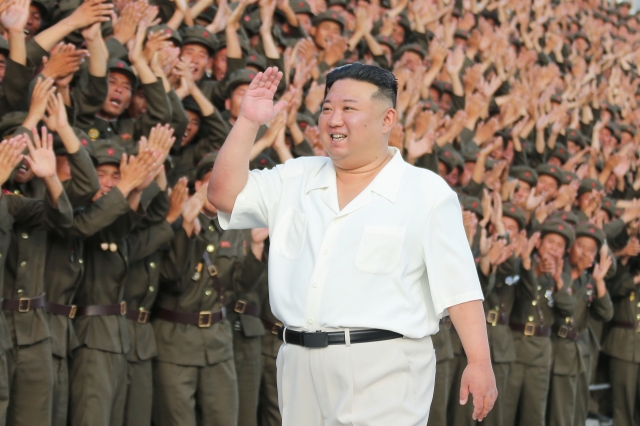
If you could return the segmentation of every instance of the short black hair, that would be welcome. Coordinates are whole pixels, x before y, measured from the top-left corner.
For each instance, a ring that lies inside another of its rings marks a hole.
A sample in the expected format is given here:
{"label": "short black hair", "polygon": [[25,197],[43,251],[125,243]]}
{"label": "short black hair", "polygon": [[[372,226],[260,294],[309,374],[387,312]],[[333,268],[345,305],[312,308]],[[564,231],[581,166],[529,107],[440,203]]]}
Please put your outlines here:
{"label": "short black hair", "polygon": [[397,79],[392,72],[375,66],[367,65],[356,62],[356,63],[344,65],[335,69],[328,74],[326,80],[325,99],[331,87],[336,81],[344,79],[352,79],[358,81],[366,82],[375,85],[378,89],[372,96],[373,99],[389,99],[395,109],[398,89]]}

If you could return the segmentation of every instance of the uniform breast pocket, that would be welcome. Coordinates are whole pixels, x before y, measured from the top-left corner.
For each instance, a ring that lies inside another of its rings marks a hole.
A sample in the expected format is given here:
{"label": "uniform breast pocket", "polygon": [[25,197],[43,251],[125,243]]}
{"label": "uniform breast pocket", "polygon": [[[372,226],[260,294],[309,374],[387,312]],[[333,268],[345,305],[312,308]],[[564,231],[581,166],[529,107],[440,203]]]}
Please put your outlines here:
{"label": "uniform breast pocket", "polygon": [[355,263],[356,268],[362,272],[381,275],[391,273],[398,266],[401,256],[403,244],[405,236],[405,228],[397,227],[373,226],[365,226],[361,240],[356,254]]}
{"label": "uniform breast pocket", "polygon": [[271,237],[271,248],[274,252],[288,260],[296,260],[300,255],[306,239],[306,232],[308,217],[304,214],[293,208],[289,208],[280,219],[277,223]]}

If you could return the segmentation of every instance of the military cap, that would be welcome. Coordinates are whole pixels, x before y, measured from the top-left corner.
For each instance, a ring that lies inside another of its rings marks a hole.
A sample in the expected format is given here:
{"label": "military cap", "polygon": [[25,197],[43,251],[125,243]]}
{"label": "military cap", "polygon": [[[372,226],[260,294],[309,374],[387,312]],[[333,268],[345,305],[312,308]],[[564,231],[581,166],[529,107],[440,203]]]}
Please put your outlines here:
{"label": "military cap", "polygon": [[517,221],[520,230],[524,229],[526,225],[526,217],[524,211],[518,206],[514,204],[510,203],[503,203],[503,215],[511,218]]}
{"label": "military cap", "polygon": [[604,198],[601,203],[601,209],[605,210],[608,214],[610,218],[610,220],[612,220],[619,216],[623,213],[623,210],[617,207],[616,205],[616,201],[610,198]]}
{"label": "military cap", "polygon": [[391,37],[384,35],[377,35],[375,38],[378,43],[380,44],[384,44],[390,47],[392,51],[394,51],[398,48],[396,44]]}
{"label": "military cap", "polygon": [[[480,150],[479,148],[472,148],[464,151],[461,155],[462,159],[464,163],[469,162],[476,162],[479,154]],[[488,157],[485,160],[485,170],[492,170],[495,164],[494,160]]]}
{"label": "military cap", "polygon": [[483,218],[483,210],[482,205],[480,200],[474,197],[464,195],[460,193],[459,198],[460,203],[464,210],[470,211],[474,213],[480,217],[478,218]]}
{"label": "military cap", "polygon": [[238,70],[232,73],[227,83],[226,90],[227,97],[230,97],[234,89],[240,85],[245,84],[250,84],[253,79],[257,74],[253,71],[242,69],[243,70]]}
{"label": "military cap", "polygon": [[441,93],[453,93],[453,91],[451,83],[442,81],[435,81],[432,83],[432,87],[433,87]]}
{"label": "military cap", "polygon": [[559,167],[553,165],[547,164],[540,164],[536,169],[536,171],[540,177],[540,175],[547,175],[555,178],[558,183],[558,186],[562,185],[564,178],[562,171]]}
{"label": "military cap", "polygon": [[617,7],[620,8],[624,7],[631,8],[631,5],[629,1],[624,0],[617,3]]}
{"label": "military cap", "polygon": [[216,6],[209,6],[199,14],[196,18],[204,21],[208,23],[212,23],[218,10]]}
{"label": "military cap", "polygon": [[[215,38],[213,45],[215,52],[219,51],[227,46],[226,34],[220,32]],[[241,49],[244,54],[248,54],[250,48],[248,43],[245,38],[240,38],[240,45]]]}
{"label": "military cap", "polygon": [[593,190],[599,191],[604,190],[604,186],[599,182],[601,181],[589,178],[585,178],[587,179],[582,180],[578,189],[577,197],[579,197],[583,194],[589,192]]}
{"label": "military cap", "polygon": [[565,211],[556,211],[551,214],[548,218],[548,220],[562,221],[566,222],[574,227],[579,221],[579,220],[576,214],[570,211],[569,212]]}
{"label": "military cap", "polygon": [[427,56],[427,52],[425,51],[423,47],[416,43],[412,43],[403,45],[393,53],[393,60],[396,61],[400,59],[404,53],[409,51],[417,53],[423,60]]}
{"label": "military cap", "polygon": [[460,8],[458,7],[454,7],[454,8],[451,13],[453,14],[451,15],[458,18],[462,16],[462,12]]}
{"label": "military cap", "polygon": [[614,122],[613,121],[609,121],[605,126],[611,133],[613,137],[615,137],[619,142],[621,139],[621,134],[619,126]]}
{"label": "military cap", "polygon": [[439,105],[437,105],[432,99],[428,99],[423,102],[423,109],[425,110],[429,110],[433,112],[438,112],[439,110]]}
{"label": "military cap", "polygon": [[538,175],[535,170],[527,166],[512,166],[509,170],[509,176],[520,180],[528,183],[532,187],[537,186]]}
{"label": "military cap", "polygon": [[8,57],[9,51],[9,45],[8,41],[1,36],[0,37],[0,53],[1,53]]}
{"label": "military cap", "polygon": [[93,156],[97,167],[98,166],[104,164],[120,164],[122,156],[125,152],[123,148],[118,144],[110,140],[102,140],[94,142],[94,154]]}
{"label": "military cap", "polygon": [[588,44],[589,45],[591,44],[589,39],[586,35],[586,34],[580,31],[575,33],[571,36],[571,40],[574,41],[578,39],[582,39],[585,40]]}
{"label": "military cap", "polygon": [[214,164],[218,154],[217,150],[216,152],[212,152],[205,155],[196,166],[195,177],[196,180],[201,180],[203,176],[204,176],[212,170]]}
{"label": "military cap", "polygon": [[0,121],[0,136],[4,138],[4,137],[12,135],[16,128],[22,125],[28,114],[27,112],[15,111],[5,113]]}
{"label": "military cap", "polygon": [[606,238],[604,233],[601,229],[590,223],[579,223],[575,228],[575,232],[576,238],[581,237],[589,237],[595,240],[599,249],[604,243]]}
{"label": "military cap", "polygon": [[381,0],[380,2],[380,6],[383,8],[387,9],[391,9],[391,4],[390,0]]}
{"label": "military cap", "polygon": [[462,158],[459,153],[455,150],[451,144],[445,144],[440,150],[438,154],[438,160],[443,162],[447,167],[449,171],[453,170],[456,166],[457,167],[463,168],[464,162]]}
{"label": "military cap", "polygon": [[569,171],[564,171],[563,169],[563,178],[564,176],[563,184],[567,185],[575,181],[579,181],[579,177],[574,173]]}
{"label": "military cap", "polygon": [[250,170],[258,170],[269,169],[275,167],[276,163],[267,155],[263,152],[258,155],[255,159],[251,161],[249,166]]}
{"label": "military cap", "polygon": [[312,24],[314,27],[317,26],[322,22],[327,21],[331,21],[337,23],[340,27],[343,32],[346,26],[346,23],[344,19],[338,12],[334,11],[328,10],[313,17]]}
{"label": "military cap", "polygon": [[247,55],[245,59],[246,63],[246,66],[253,66],[260,71],[265,71],[267,67],[266,58],[263,56],[255,52],[250,52],[248,56]]}
{"label": "military cap", "polygon": [[566,163],[567,162],[569,158],[569,154],[565,145],[561,143],[556,143],[556,144],[553,151],[552,151],[550,155],[557,158],[561,160],[562,164]]}
{"label": "military cap", "polygon": [[567,128],[565,134],[566,132],[566,139],[567,141],[571,141],[579,145],[584,148],[586,146],[586,142],[583,135],[582,134],[579,130],[571,128]]}
{"label": "military cap", "polygon": [[[89,137],[86,132],[76,127],[72,127],[74,133],[82,145],[89,154],[93,157],[95,156],[95,150],[94,143]],[[67,151],[60,137],[57,133],[53,133],[53,144],[54,154],[57,156],[67,155]]]}
{"label": "military cap", "polygon": [[462,38],[466,40],[468,40],[469,36],[469,32],[464,30],[458,29],[456,29],[454,33],[454,39],[455,37],[460,38]]}
{"label": "military cap", "polygon": [[307,14],[311,16],[315,16],[309,4],[306,0],[291,0],[290,5],[295,14]]}
{"label": "military cap", "polygon": [[204,46],[210,53],[214,53],[214,48],[216,44],[216,40],[215,36],[204,27],[197,25],[193,25],[195,26],[186,27],[181,30],[180,34],[182,41],[182,45],[193,44],[198,44]]}
{"label": "military cap", "polygon": [[312,127],[317,125],[315,118],[307,114],[301,113],[297,113],[296,118],[297,122],[299,126],[303,132],[305,131],[307,127]]}
{"label": "military cap", "polygon": [[249,36],[259,33],[260,29],[262,23],[259,9],[254,9],[253,11],[246,13],[243,17],[241,22],[242,26]]}
{"label": "military cap", "polygon": [[[610,112],[614,119],[620,115],[621,109],[619,106],[610,104],[611,103],[605,102],[602,108]],[[611,124],[611,119],[610,122]]]}
{"label": "military cap", "polygon": [[489,10],[486,8],[481,11],[480,16],[481,16],[486,19],[490,19],[497,23],[500,23],[499,19],[498,12],[497,10]]}
{"label": "military cap", "polygon": [[202,112],[199,106],[195,100],[189,95],[182,100],[182,104],[184,109],[187,110],[197,113],[198,115],[202,115]]}
{"label": "military cap", "polygon": [[561,236],[565,239],[566,243],[566,248],[568,248],[572,245],[575,240],[575,234],[573,229],[570,224],[566,222],[558,220],[547,220],[541,225],[539,230],[541,234],[541,238],[543,238],[548,234],[553,233],[557,234]]}
{"label": "military cap", "polygon": [[169,27],[165,24],[159,24],[148,28],[147,33],[152,32],[156,33],[160,31],[164,31],[164,33],[170,35],[169,40],[173,41],[175,45],[179,47],[182,46],[182,39],[178,31],[176,31]]}
{"label": "military cap", "polygon": [[341,7],[347,8],[349,4],[350,3],[346,0],[327,0],[327,7],[336,6],[343,6]]}
{"label": "military cap", "polygon": [[41,13],[41,16],[43,20],[47,20],[51,15],[51,13],[54,7],[54,2],[49,0],[32,0],[31,3],[32,4],[38,7]]}
{"label": "military cap", "polygon": [[636,133],[636,130],[634,126],[632,126],[625,124],[621,124],[617,127],[619,127],[620,132],[626,132],[635,137]]}
{"label": "military cap", "polygon": [[109,71],[118,72],[125,74],[131,81],[132,90],[135,90],[136,83],[137,81],[137,77],[132,68],[127,62],[120,60],[116,58],[110,58],[107,63],[107,68]]}
{"label": "military cap", "polygon": [[562,103],[562,97],[558,94],[553,94],[550,99],[551,102],[558,103]]}
{"label": "military cap", "polygon": [[500,136],[503,138],[503,142],[506,144],[508,141],[513,139],[511,134],[512,128],[504,128],[506,129],[502,129],[495,132],[495,135]]}
{"label": "military cap", "polygon": [[397,23],[404,28],[406,33],[410,33],[412,31],[411,26],[411,24],[408,18],[408,14],[407,14],[406,10],[402,12],[401,12],[399,16],[398,17],[398,21]]}

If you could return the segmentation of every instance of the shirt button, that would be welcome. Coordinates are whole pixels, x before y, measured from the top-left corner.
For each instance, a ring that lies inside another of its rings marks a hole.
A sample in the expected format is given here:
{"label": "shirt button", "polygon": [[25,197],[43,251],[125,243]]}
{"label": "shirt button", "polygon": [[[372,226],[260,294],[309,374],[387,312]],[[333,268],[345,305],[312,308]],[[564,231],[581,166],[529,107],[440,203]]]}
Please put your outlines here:
{"label": "shirt button", "polygon": [[214,227],[213,225],[209,225],[208,227],[209,231],[213,232],[215,228]]}
{"label": "shirt button", "polygon": [[210,290],[206,290],[205,293],[206,296],[210,296],[212,293],[212,291]]}
{"label": "shirt button", "polygon": [[23,239],[28,239],[29,237],[30,236],[26,233],[22,233],[21,236]]}
{"label": "shirt button", "polygon": [[215,250],[215,246],[212,244],[208,244],[206,248],[207,252],[211,252],[210,253],[214,251]]}
{"label": "shirt button", "polygon": [[27,262],[26,261],[22,261],[20,264],[21,267],[25,267],[27,264]]}
{"label": "shirt button", "polygon": [[18,289],[17,292],[17,294],[22,294],[23,293],[23,289]]}
{"label": "shirt button", "polygon": [[153,268],[157,267],[156,266],[155,262],[150,262],[149,266],[153,269]]}
{"label": "shirt button", "polygon": [[535,299],[533,302],[532,300],[532,305],[535,306],[537,306],[537,302]]}
{"label": "shirt button", "polygon": [[151,286],[148,288],[149,292],[154,292],[155,290],[154,286]]}
{"label": "shirt button", "polygon": [[314,321],[311,317],[309,320],[308,318],[308,323],[311,324],[315,323],[314,322]]}
{"label": "shirt button", "polygon": [[80,258],[78,261],[79,264],[83,264],[83,259]]}

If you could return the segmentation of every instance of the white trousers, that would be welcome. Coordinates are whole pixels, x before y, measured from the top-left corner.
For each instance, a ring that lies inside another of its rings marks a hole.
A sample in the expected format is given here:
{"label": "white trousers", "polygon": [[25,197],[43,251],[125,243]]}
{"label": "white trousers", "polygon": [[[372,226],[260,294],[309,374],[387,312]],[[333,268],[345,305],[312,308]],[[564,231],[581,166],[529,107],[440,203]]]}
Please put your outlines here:
{"label": "white trousers", "polygon": [[337,426],[341,425],[364,426],[422,426],[426,425],[434,390],[436,363],[431,337],[419,339],[401,338],[377,342],[330,346],[318,349],[310,349],[290,344],[282,344],[277,359],[278,400],[284,426]]}

